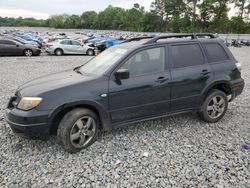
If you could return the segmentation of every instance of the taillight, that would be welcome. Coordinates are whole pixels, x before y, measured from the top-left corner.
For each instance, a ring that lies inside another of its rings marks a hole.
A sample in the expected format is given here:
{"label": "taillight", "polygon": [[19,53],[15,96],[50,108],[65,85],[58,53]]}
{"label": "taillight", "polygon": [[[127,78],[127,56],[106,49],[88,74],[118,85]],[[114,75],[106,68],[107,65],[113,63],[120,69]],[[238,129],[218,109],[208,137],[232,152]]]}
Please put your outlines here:
{"label": "taillight", "polygon": [[241,73],[242,67],[241,63],[237,62],[236,65],[236,66]]}

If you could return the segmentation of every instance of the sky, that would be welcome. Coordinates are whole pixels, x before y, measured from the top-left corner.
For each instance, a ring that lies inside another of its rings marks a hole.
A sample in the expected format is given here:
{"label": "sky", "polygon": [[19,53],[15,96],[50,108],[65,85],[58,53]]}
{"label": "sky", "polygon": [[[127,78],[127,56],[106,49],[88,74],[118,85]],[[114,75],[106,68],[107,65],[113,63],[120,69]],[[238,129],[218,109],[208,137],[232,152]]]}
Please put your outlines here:
{"label": "sky", "polygon": [[0,16],[3,17],[15,17],[15,18],[20,16],[25,17],[33,17],[39,19],[47,19],[50,15],[63,14],[63,13],[70,14],[75,14],[79,15],[85,11],[94,10],[98,12],[105,9],[109,5],[116,6],[124,8],[132,8],[135,3],[139,3],[140,5],[145,7],[148,11],[153,0],[39,0],[41,1],[33,0],[0,0]]}

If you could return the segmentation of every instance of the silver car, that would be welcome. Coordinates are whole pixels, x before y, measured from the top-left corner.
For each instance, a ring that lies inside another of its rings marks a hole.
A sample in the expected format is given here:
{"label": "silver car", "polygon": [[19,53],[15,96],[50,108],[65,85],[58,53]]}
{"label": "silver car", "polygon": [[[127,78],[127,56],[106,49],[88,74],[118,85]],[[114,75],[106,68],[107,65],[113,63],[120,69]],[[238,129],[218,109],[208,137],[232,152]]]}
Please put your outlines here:
{"label": "silver car", "polygon": [[79,42],[75,40],[65,39],[64,40],[60,40],[47,44],[47,45],[46,49],[45,49],[47,53],[58,55],[58,56],[66,54],[86,54],[91,56],[95,55],[95,49],[96,48],[85,45],[83,45]]}

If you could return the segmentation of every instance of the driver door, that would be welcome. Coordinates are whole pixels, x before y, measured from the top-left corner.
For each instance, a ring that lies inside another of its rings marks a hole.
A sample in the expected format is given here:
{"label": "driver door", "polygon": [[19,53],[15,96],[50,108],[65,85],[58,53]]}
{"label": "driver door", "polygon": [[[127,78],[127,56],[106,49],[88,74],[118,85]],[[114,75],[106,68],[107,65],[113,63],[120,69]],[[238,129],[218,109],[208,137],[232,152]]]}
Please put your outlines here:
{"label": "driver door", "polygon": [[170,87],[168,84],[170,81],[170,73],[166,66],[166,51],[165,46],[161,46],[163,47],[152,48],[141,50],[135,53],[127,59],[119,69],[126,69],[129,71],[130,75],[129,79],[119,80],[116,79],[115,76],[111,76],[109,83],[109,111],[112,118],[112,123],[126,122],[148,118],[161,115],[164,115],[169,112],[170,106]]}
{"label": "driver door", "polygon": [[72,41],[72,49],[73,53],[80,54],[86,54],[86,53],[83,47],[80,42],[76,41]]}

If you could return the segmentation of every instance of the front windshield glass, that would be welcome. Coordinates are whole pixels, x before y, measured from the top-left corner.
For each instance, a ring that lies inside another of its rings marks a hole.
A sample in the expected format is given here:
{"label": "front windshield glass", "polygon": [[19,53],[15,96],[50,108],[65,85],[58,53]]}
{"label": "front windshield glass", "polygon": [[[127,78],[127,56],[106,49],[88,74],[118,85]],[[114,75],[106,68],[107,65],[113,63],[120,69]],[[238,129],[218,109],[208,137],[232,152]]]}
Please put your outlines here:
{"label": "front windshield glass", "polygon": [[80,67],[79,71],[84,74],[84,73],[89,74],[102,75],[112,66],[127,52],[127,49],[124,49],[115,47],[113,48],[111,47],[100,54],[94,58],[84,65]]}

